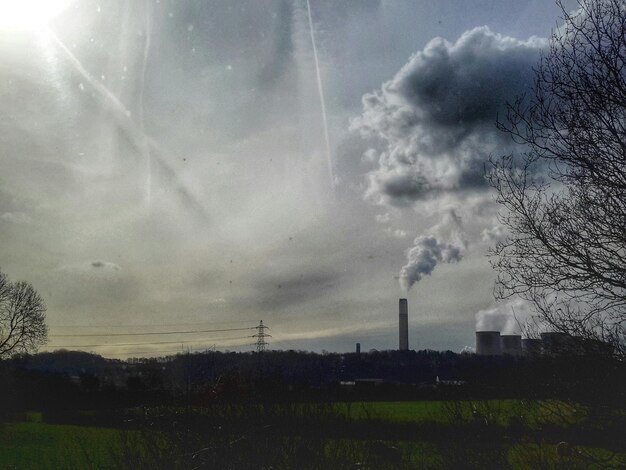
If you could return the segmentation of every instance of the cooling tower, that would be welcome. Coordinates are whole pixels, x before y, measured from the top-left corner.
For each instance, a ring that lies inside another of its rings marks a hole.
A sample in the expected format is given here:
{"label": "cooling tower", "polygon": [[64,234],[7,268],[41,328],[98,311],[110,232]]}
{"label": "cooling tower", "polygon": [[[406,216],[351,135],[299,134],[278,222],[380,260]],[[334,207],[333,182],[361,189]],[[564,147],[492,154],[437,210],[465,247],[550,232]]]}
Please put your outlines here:
{"label": "cooling tower", "polygon": [[408,304],[407,299],[401,298],[399,301],[399,350],[403,351],[408,350],[409,346],[408,337]]}
{"label": "cooling tower", "polygon": [[502,354],[507,354],[515,356],[518,356],[522,354],[522,344],[521,335],[501,335],[500,339],[501,341],[501,350]]}
{"label": "cooling tower", "polygon": [[501,347],[500,332],[496,331],[476,331],[476,354],[481,355],[501,355]]}
{"label": "cooling tower", "polygon": [[534,356],[542,354],[542,340],[534,338],[523,338],[522,341],[522,350],[525,355]]}
{"label": "cooling tower", "polygon": [[569,334],[561,332],[545,332],[540,335],[541,337],[544,354],[553,355],[560,355],[568,353],[573,349],[573,342],[572,338]]}

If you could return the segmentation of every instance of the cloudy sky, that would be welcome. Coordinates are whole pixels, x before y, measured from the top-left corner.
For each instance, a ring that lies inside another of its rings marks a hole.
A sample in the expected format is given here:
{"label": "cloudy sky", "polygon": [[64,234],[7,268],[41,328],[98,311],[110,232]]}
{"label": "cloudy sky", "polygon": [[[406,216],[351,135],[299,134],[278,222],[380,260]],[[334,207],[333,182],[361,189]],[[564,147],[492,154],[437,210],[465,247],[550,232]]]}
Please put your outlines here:
{"label": "cloudy sky", "polygon": [[34,0],[1,4],[0,33],[0,268],[12,278],[31,281],[47,301],[51,349],[72,346],[112,356],[215,346],[221,349],[250,350],[252,339],[222,339],[255,333],[251,331],[117,338],[110,333],[248,328],[262,319],[271,327],[272,347],[351,352],[358,340],[364,350],[397,348],[397,298],[409,297],[410,347],[459,350],[472,343],[477,318],[480,327],[511,325],[501,314],[512,306],[493,306],[493,275],[485,255],[488,247],[501,235],[492,198],[483,180],[483,164],[489,156],[514,151],[508,139],[493,128],[507,100],[529,89],[534,65],[560,15],[556,6],[545,1],[310,0],[310,11],[305,0],[144,0],[138,1]]}

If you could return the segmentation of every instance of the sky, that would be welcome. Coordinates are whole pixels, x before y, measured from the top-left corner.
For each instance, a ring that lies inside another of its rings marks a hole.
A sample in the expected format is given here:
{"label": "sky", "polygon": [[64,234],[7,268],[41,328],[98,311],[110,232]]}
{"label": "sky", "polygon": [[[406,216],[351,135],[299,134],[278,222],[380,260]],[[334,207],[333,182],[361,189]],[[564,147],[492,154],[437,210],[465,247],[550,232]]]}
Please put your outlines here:
{"label": "sky", "polygon": [[[251,329],[262,319],[271,329],[270,348],[350,352],[359,341],[363,350],[397,348],[398,297],[408,297],[410,348],[459,351],[474,342],[475,328],[516,329],[510,313],[526,308],[517,301],[495,305],[487,250],[504,234],[497,221],[498,209],[482,175],[487,158],[517,151],[510,139],[495,129],[496,118],[506,113],[506,102],[531,89],[534,67],[560,17],[557,6],[544,0],[440,0],[234,0],[142,1],[30,0],[25,3],[0,1],[0,236],[0,269],[13,280],[29,280],[46,300],[50,342],[44,349],[77,348],[113,357],[159,354],[184,348],[246,351],[254,349]],[[114,335],[156,331],[173,334],[123,337]],[[178,334],[174,331],[236,329],[236,331]]]}

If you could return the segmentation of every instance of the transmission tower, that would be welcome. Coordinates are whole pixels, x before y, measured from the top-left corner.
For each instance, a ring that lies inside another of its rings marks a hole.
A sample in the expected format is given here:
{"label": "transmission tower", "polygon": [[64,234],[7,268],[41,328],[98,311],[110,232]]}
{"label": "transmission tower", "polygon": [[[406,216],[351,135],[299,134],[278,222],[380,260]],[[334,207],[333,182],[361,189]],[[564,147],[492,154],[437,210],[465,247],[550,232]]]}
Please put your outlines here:
{"label": "transmission tower", "polygon": [[256,328],[258,333],[252,336],[257,339],[255,345],[256,343],[257,352],[263,352],[269,344],[264,340],[267,338],[272,336],[264,331],[269,329],[269,327],[264,325],[262,319],[259,324]]}

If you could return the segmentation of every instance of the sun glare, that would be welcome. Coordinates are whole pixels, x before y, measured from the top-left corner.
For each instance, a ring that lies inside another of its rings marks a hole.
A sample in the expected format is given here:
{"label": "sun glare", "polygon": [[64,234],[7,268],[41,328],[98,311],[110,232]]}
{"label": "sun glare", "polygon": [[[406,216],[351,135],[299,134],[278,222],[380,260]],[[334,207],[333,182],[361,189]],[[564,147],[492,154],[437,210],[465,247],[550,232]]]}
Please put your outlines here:
{"label": "sun glare", "polygon": [[63,10],[69,2],[69,0],[0,0],[0,29],[23,30],[37,30],[45,28],[49,22]]}

